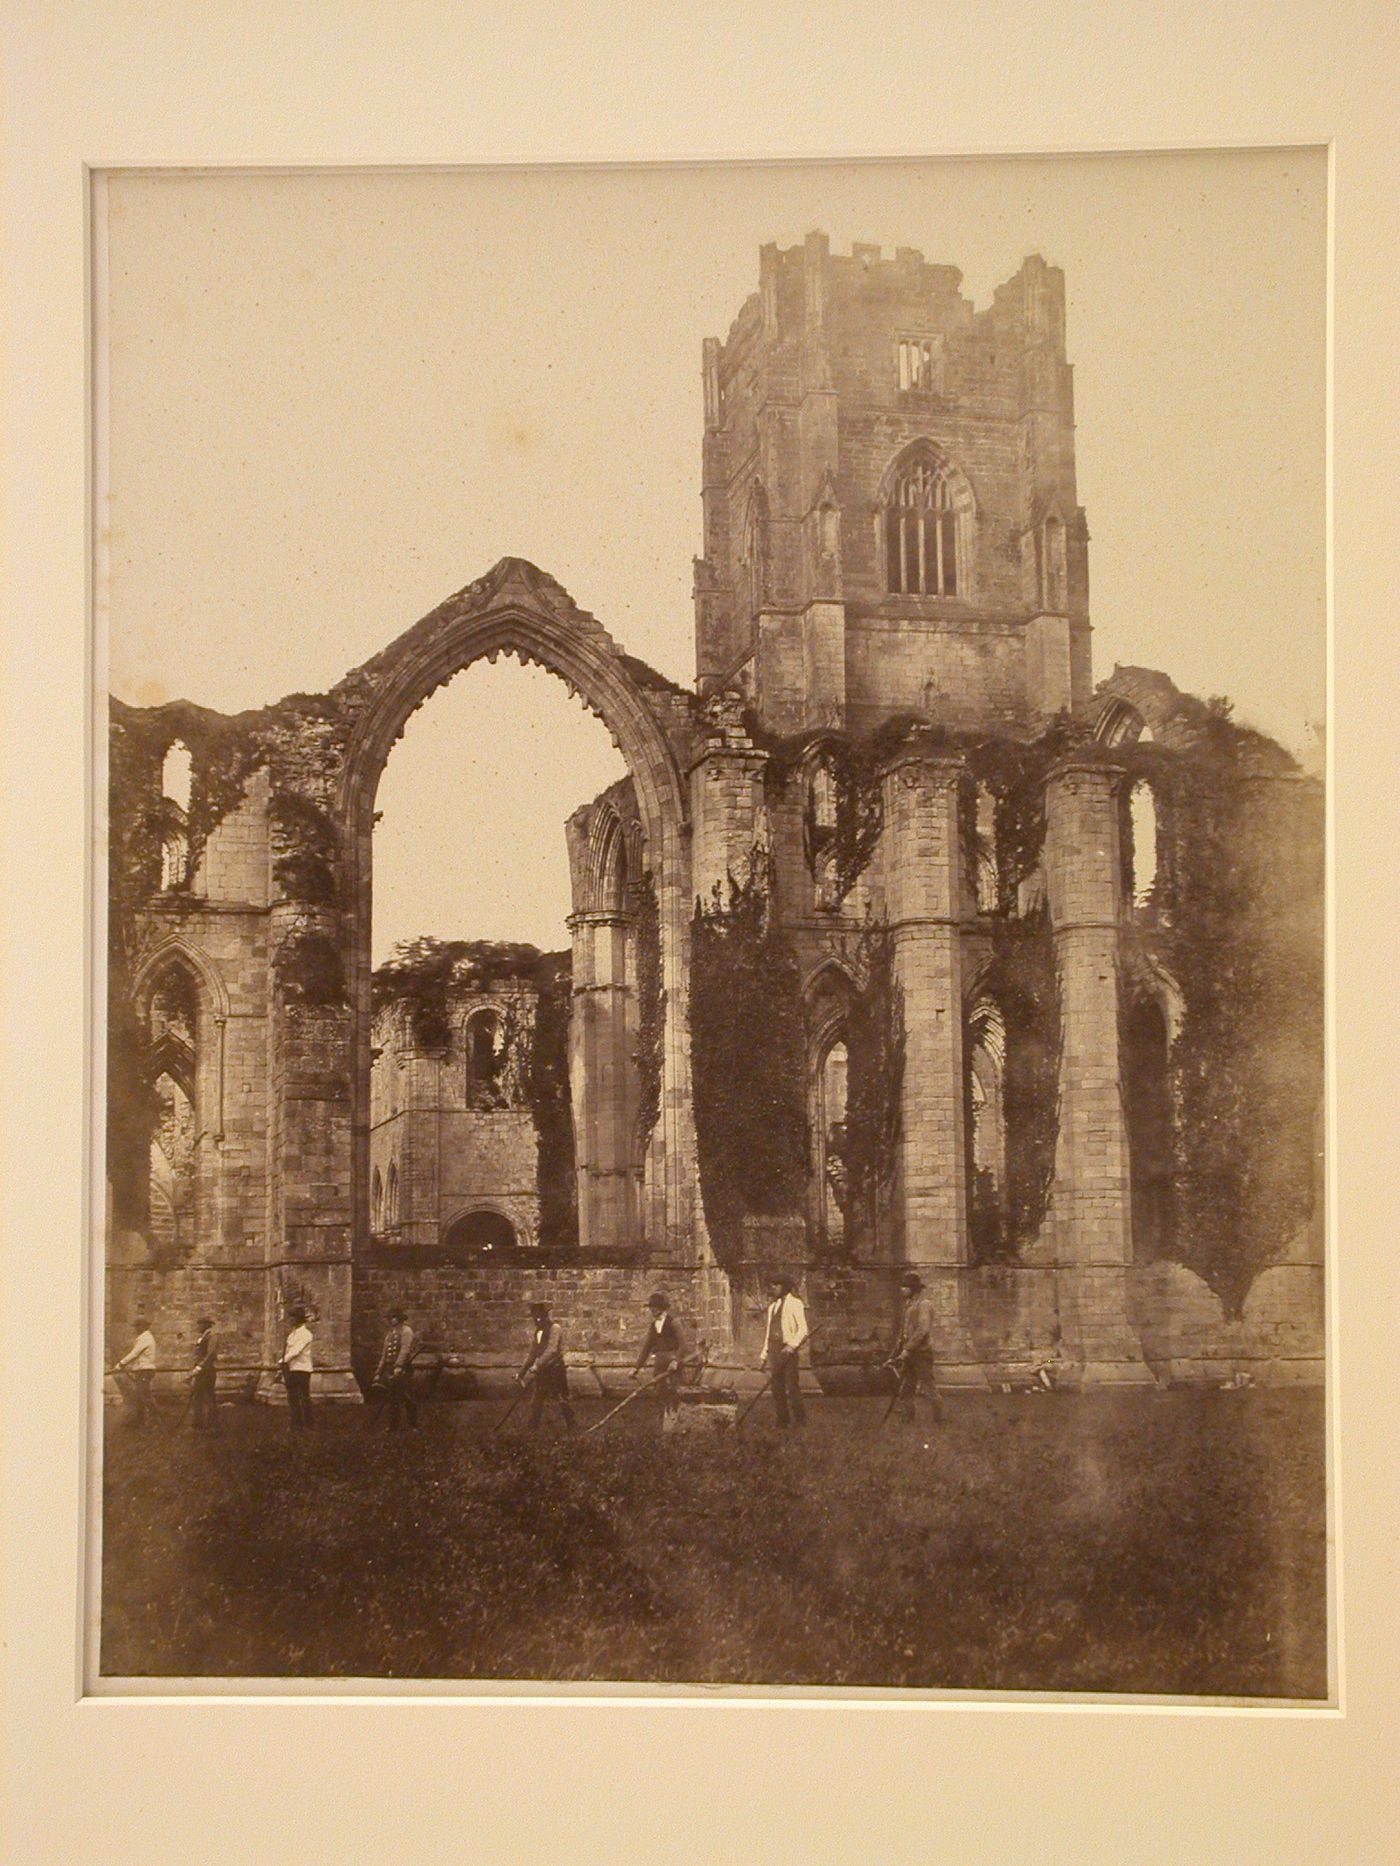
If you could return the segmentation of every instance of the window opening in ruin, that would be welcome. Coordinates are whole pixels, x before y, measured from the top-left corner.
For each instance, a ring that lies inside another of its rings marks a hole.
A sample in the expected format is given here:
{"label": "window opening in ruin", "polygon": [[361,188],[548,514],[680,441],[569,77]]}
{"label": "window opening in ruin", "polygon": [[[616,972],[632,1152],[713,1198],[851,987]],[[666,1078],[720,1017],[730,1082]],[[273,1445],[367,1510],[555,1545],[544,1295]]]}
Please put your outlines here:
{"label": "window opening in ruin", "polygon": [[1155,798],[1150,783],[1139,779],[1132,787],[1129,803],[1132,834],[1132,906],[1139,911],[1151,905],[1157,878],[1157,828]]}
{"label": "window opening in ruin", "polygon": [[975,868],[974,885],[978,912],[984,914],[996,913],[998,907],[999,885],[996,840],[996,800],[986,784],[978,784],[976,796],[975,829]]}
{"label": "window opening in ruin", "polygon": [[844,1038],[839,1038],[828,1047],[819,1072],[819,1101],[818,1116],[822,1223],[825,1239],[830,1246],[838,1246],[844,1241],[847,1194],[847,1164],[845,1155],[848,1070],[848,1050]]}
{"label": "window opening in ruin", "polygon": [[373,1171],[371,1193],[371,1228],[373,1233],[378,1233],[383,1229],[384,1213],[384,1192],[382,1176],[377,1166]]}
{"label": "window opening in ruin", "polygon": [[472,661],[415,709],[385,765],[374,801],[370,1041],[386,1044],[382,1057],[369,1059],[371,1121],[360,1189],[362,1223],[373,1229],[373,1173],[399,1157],[398,1182],[387,1182],[378,1226],[397,1243],[435,1244],[464,1204],[509,1208],[521,1238],[550,1253],[627,1248],[639,1238],[650,1212],[645,1167],[661,1091],[649,1087],[660,1062],[659,959],[643,881],[648,857],[626,761],[603,723],[554,671],[509,655]]}
{"label": "window opening in ruin", "polygon": [[154,1085],[159,1111],[150,1151],[150,1178],[148,1212],[148,1237],[153,1250],[161,1254],[176,1251],[192,1240],[196,1136],[195,1108],[184,1088],[170,1073],[161,1072]]}
{"label": "window opening in ruin", "polygon": [[188,837],[182,829],[167,829],[162,836],[162,854],[161,889],[167,891],[181,887],[186,879],[188,868]]}
{"label": "window opening in ruin", "polygon": [[1131,1213],[1134,1258],[1145,1262],[1170,1254],[1175,1234],[1175,1204],[1172,1178],[1173,1156],[1173,1108],[1170,1080],[1170,1040],[1166,1015],[1155,997],[1146,996],[1135,999],[1125,1020],[1123,1066],[1124,1102],[1130,1161]]}
{"label": "window opening in ruin", "polygon": [[929,457],[921,455],[907,464],[897,475],[885,519],[886,533],[887,586],[891,593],[950,596],[957,593],[959,578],[958,553],[958,519],[947,474]]}
{"label": "window opening in ruin", "polygon": [[190,808],[192,777],[192,755],[183,741],[175,740],[166,752],[162,768],[162,795],[169,802],[175,804],[186,818]]}
{"label": "window opening in ruin", "polygon": [[981,1262],[1004,1253],[1007,1244],[1008,1218],[1004,1082],[1006,1036],[1000,1009],[984,1001],[969,1016],[967,1034],[969,1047],[965,1072],[968,1221],[973,1260]]}
{"label": "window opening in ruin", "polygon": [[500,1106],[503,1102],[505,1050],[504,1026],[500,1014],[493,1009],[479,1009],[470,1015],[465,1026],[465,1087],[467,1107],[481,1109]]}
{"label": "window opening in ruin", "polygon": [[931,390],[936,386],[935,373],[936,344],[932,337],[903,337],[898,342],[898,369],[900,390]]}
{"label": "window opening in ruin", "polygon": [[182,887],[187,880],[189,859],[188,820],[192,781],[192,758],[188,747],[178,739],[167,749],[162,766],[161,889],[167,891]]}
{"label": "window opening in ruin", "polygon": [[396,1163],[391,1163],[388,1170],[384,1203],[384,1229],[391,1229],[399,1223],[399,1178]]}

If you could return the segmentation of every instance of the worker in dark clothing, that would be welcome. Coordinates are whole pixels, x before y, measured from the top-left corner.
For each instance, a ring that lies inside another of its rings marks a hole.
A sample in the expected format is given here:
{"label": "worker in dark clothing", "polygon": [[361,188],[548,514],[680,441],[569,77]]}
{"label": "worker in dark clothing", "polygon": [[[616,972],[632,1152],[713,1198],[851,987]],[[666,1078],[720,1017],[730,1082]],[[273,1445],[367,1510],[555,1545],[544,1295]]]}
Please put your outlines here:
{"label": "worker in dark clothing", "polygon": [[660,1399],[664,1415],[673,1415],[678,1407],[678,1393],[683,1372],[696,1358],[685,1328],[673,1314],[666,1293],[658,1291],[648,1299],[650,1321],[632,1372],[634,1378],[640,1378],[649,1359],[653,1365],[653,1376],[657,1382],[654,1390]]}
{"label": "worker in dark clothing", "polygon": [[918,1274],[910,1270],[901,1275],[900,1285],[905,1297],[899,1340],[891,1361],[898,1382],[895,1401],[905,1422],[914,1423],[917,1398],[922,1394],[929,1402],[937,1418],[942,1414],[934,1382],[933,1328],[934,1322],[933,1305]]}
{"label": "worker in dark clothing", "polygon": [[517,1378],[520,1384],[531,1388],[531,1428],[536,1431],[541,1430],[545,1401],[552,1398],[558,1403],[567,1431],[575,1430],[575,1419],[570,1405],[566,1366],[564,1359],[564,1334],[561,1326],[551,1318],[548,1305],[541,1300],[531,1304],[533,1331],[530,1349]]}
{"label": "worker in dark clothing", "polygon": [[395,1308],[390,1314],[390,1326],[385,1335],[380,1358],[372,1384],[382,1395],[390,1433],[398,1429],[401,1420],[406,1419],[409,1429],[416,1429],[418,1418],[417,1404],[412,1389],[412,1364],[416,1348],[414,1332],[403,1308]]}
{"label": "worker in dark clothing", "polygon": [[196,1429],[218,1430],[216,1395],[218,1350],[216,1328],[212,1317],[207,1316],[199,1319],[200,1333],[195,1352],[195,1359],[189,1376],[191,1385],[190,1409],[192,1426]]}

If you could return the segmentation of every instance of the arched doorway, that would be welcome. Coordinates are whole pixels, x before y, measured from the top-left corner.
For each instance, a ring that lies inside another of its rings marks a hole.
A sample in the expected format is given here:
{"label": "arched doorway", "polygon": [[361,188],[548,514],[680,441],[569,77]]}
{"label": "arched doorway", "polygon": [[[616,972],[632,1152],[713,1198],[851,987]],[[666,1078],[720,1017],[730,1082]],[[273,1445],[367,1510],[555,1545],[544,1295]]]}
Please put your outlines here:
{"label": "arched doorway", "polygon": [[443,1246],[451,1255],[500,1256],[513,1252],[517,1245],[517,1235],[514,1227],[505,1215],[493,1209],[481,1209],[459,1216],[443,1233]]}
{"label": "arched doorway", "polygon": [[605,1179],[581,1191],[580,1241],[605,1240],[610,1250],[646,1241],[653,1254],[683,1260],[693,1255],[702,1237],[695,1183],[689,1064],[685,954],[690,898],[685,792],[670,744],[630,663],[594,618],[578,610],[560,586],[520,559],[504,559],[494,570],[417,625],[344,686],[374,675],[347,745],[338,798],[350,913],[348,981],[355,1028],[350,1110],[354,1236],[367,1237],[371,1220],[369,1140],[373,830],[377,787],[390,751],[412,713],[436,690],[476,661],[509,654],[554,673],[607,727],[627,763],[656,893],[664,1024],[659,1116],[648,1145],[646,1195],[628,1238],[618,1238],[611,1205],[591,1225],[587,1213],[591,1198],[608,1199]]}

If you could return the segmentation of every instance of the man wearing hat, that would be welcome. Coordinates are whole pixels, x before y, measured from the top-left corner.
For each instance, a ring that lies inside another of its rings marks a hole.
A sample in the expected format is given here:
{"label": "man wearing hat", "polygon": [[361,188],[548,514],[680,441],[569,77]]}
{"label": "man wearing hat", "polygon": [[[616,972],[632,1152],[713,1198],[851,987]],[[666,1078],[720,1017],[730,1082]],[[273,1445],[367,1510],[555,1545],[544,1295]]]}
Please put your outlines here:
{"label": "man wearing hat", "polygon": [[678,1406],[677,1393],[683,1366],[695,1358],[685,1328],[672,1313],[669,1299],[664,1291],[657,1291],[648,1300],[650,1322],[632,1372],[632,1378],[639,1378],[648,1360],[653,1361],[656,1390],[666,1415],[674,1414]]}
{"label": "man wearing hat", "polygon": [[906,1422],[914,1423],[917,1398],[921,1392],[929,1401],[937,1417],[940,1409],[933,1378],[933,1309],[919,1274],[909,1269],[898,1279],[905,1298],[899,1341],[891,1360],[898,1382],[895,1399]]}
{"label": "man wearing hat", "polygon": [[141,1314],[135,1320],[136,1336],[132,1346],[117,1364],[114,1372],[124,1400],[131,1409],[130,1426],[144,1429],[148,1408],[151,1402],[156,1365],[156,1346],[148,1318]]}
{"label": "man wearing hat", "polygon": [[564,1358],[564,1335],[561,1325],[551,1319],[548,1304],[541,1299],[531,1303],[533,1330],[531,1345],[525,1362],[517,1376],[518,1383],[531,1388],[531,1428],[536,1431],[541,1429],[545,1400],[551,1397],[558,1402],[568,1432],[574,1430],[575,1422],[569,1401],[567,1374]]}
{"label": "man wearing hat", "polygon": [[808,1337],[805,1306],[795,1291],[790,1277],[776,1274],[769,1282],[769,1297],[761,1365],[768,1367],[779,1428],[804,1425],[804,1413],[799,1387],[799,1354]]}
{"label": "man wearing hat", "polygon": [[312,1428],[314,1424],[310,1396],[311,1379],[313,1370],[312,1353],[313,1334],[307,1323],[307,1309],[298,1303],[291,1308],[289,1319],[293,1325],[286,1338],[279,1368],[287,1392],[290,1424],[293,1431]]}
{"label": "man wearing hat", "polygon": [[371,1384],[383,1393],[389,1431],[397,1431],[401,1418],[405,1418],[410,1429],[417,1429],[417,1404],[412,1392],[412,1362],[415,1351],[415,1336],[402,1307],[395,1307],[390,1314],[390,1325],[384,1338],[381,1355]]}
{"label": "man wearing hat", "polygon": [[217,1369],[217,1338],[213,1317],[206,1316],[199,1319],[200,1332],[190,1375],[191,1390],[190,1405],[192,1427],[217,1431],[216,1389]]}

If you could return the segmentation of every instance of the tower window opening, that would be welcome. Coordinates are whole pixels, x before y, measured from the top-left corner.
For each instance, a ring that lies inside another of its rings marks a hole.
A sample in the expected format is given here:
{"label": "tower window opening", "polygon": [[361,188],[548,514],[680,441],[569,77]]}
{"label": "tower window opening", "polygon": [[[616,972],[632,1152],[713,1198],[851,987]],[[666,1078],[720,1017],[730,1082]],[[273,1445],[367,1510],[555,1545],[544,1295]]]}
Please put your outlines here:
{"label": "tower window opening", "polygon": [[899,385],[901,391],[918,390],[928,391],[935,388],[935,343],[931,337],[906,337],[899,340],[897,348]]}
{"label": "tower window opening", "polygon": [[886,513],[887,585],[892,594],[948,596],[957,594],[959,579],[958,552],[958,518],[947,477],[933,460],[923,457],[912,461],[897,477]]}

